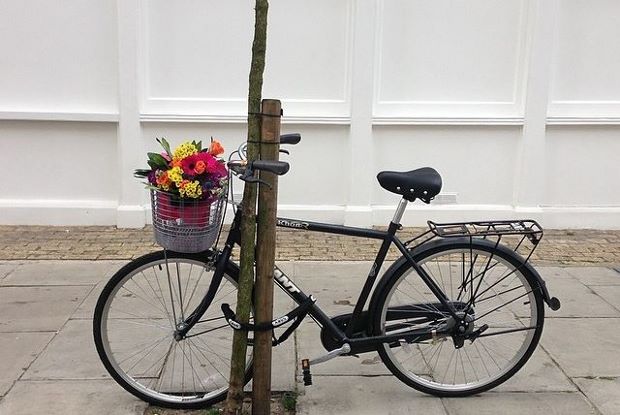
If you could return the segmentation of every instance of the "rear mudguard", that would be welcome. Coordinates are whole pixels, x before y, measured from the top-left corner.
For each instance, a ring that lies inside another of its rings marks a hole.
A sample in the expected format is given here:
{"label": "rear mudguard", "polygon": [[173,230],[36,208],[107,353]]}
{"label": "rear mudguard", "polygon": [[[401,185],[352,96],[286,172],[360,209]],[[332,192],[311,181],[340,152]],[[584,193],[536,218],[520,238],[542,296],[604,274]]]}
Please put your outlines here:
{"label": "rear mudguard", "polygon": [[[534,277],[545,302],[552,310],[556,310],[560,308],[560,301],[556,298],[550,296],[545,282],[538,272],[520,255],[513,250],[503,245],[497,245],[497,248],[509,258],[514,265],[522,267]],[[370,315],[375,315],[378,311],[378,304],[382,293],[391,279],[399,275],[409,267],[408,260],[403,256],[396,261],[386,270],[373,293],[369,306]],[[429,251],[437,251],[449,245],[470,244],[470,238],[463,238],[436,239],[415,247],[410,252],[416,262],[427,255],[429,255]],[[475,245],[495,248],[496,244],[490,241],[481,239],[473,239],[471,242]],[[372,333],[373,328],[369,326],[367,332]],[[373,324],[372,319],[369,319],[369,325]]]}

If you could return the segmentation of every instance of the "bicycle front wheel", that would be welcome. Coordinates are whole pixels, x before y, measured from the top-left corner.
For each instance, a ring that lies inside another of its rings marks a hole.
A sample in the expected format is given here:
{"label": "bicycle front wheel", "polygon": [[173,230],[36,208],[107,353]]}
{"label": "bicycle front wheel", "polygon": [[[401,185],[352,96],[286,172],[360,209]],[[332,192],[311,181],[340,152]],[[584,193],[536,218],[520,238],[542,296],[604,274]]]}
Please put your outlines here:
{"label": "bicycle front wheel", "polygon": [[462,320],[467,320],[467,329],[462,337],[458,331],[458,325],[407,261],[395,270],[379,295],[374,332],[385,335],[412,328],[426,328],[430,330],[447,324],[455,327],[451,333],[419,340],[409,339],[380,346],[378,351],[386,366],[403,382],[421,391],[438,396],[466,396],[482,392],[501,384],[519,370],[532,354],[541,335],[544,319],[543,299],[536,276],[524,264],[524,260],[514,252],[498,247],[488,241],[467,239],[458,241],[445,240],[422,247],[414,254],[416,261],[448,298],[448,302],[462,314]]}
{"label": "bicycle front wheel", "polygon": [[[183,409],[198,408],[210,405],[225,398],[228,387],[233,330],[229,327],[220,309],[222,303],[230,303],[234,310],[237,297],[237,269],[229,265],[215,297],[208,310],[185,338],[178,340],[174,337],[175,328],[196,308],[208,290],[213,277],[213,270],[205,264],[205,256],[167,252],[167,259],[161,251],[146,255],[131,262],[116,273],[101,292],[95,311],[93,325],[95,344],[101,360],[110,374],[123,388],[143,400],[160,406]],[[246,372],[249,381],[251,369],[250,349],[247,358]]]}

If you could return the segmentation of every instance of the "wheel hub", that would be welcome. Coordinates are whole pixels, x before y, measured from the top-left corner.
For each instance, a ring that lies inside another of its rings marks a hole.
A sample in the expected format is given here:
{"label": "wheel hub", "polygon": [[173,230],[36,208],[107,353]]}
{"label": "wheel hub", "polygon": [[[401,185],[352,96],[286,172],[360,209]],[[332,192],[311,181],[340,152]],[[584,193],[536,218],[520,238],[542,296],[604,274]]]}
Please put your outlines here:
{"label": "wheel hub", "polygon": [[474,323],[475,317],[473,312],[469,313],[460,312],[456,314],[459,318],[456,320],[453,319],[454,323],[453,329],[451,335],[456,349],[459,349],[464,346],[464,342],[474,330]]}
{"label": "wheel hub", "polygon": [[176,329],[173,334],[174,337],[177,342],[182,340],[185,338],[185,334],[182,334],[183,331],[187,326],[188,325],[183,322],[178,324],[177,323]]}

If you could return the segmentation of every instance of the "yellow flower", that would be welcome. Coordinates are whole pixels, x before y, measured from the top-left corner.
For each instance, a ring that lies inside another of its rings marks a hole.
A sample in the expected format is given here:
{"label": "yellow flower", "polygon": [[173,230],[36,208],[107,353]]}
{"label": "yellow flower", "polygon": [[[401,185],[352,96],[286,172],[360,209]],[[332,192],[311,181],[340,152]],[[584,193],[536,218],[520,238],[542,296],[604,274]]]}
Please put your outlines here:
{"label": "yellow flower", "polygon": [[196,146],[188,141],[186,141],[179,145],[174,151],[173,156],[173,160],[181,160],[191,155],[198,153]]}
{"label": "yellow flower", "polygon": [[183,171],[181,167],[173,167],[172,169],[168,170],[168,178],[173,181],[176,185],[178,187],[183,180],[183,176],[182,178]]}
{"label": "yellow flower", "polygon": [[200,183],[197,181],[185,181],[182,187],[179,188],[179,191],[182,197],[199,198],[202,194],[202,189]]}

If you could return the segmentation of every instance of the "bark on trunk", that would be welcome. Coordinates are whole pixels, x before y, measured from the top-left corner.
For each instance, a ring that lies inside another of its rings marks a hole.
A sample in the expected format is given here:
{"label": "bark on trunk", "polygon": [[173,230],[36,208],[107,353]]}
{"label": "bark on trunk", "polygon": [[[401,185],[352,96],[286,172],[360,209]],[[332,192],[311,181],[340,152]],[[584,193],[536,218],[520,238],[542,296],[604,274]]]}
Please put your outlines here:
{"label": "bark on trunk", "polygon": [[[248,162],[255,160],[259,152],[259,146],[255,143],[260,140],[261,124],[260,110],[262,94],[263,75],[265,63],[268,0],[256,0],[255,7],[255,26],[249,82],[248,107],[248,143],[247,150]],[[238,296],[236,312],[238,319],[243,322],[248,322],[251,309],[251,302],[254,273],[256,221],[256,204],[257,186],[253,184],[245,184],[242,208],[241,235],[240,270]],[[229,387],[225,411],[229,415],[235,415],[241,412],[243,397],[243,387],[245,383],[245,372],[247,341],[247,332],[235,331],[233,341]]]}

